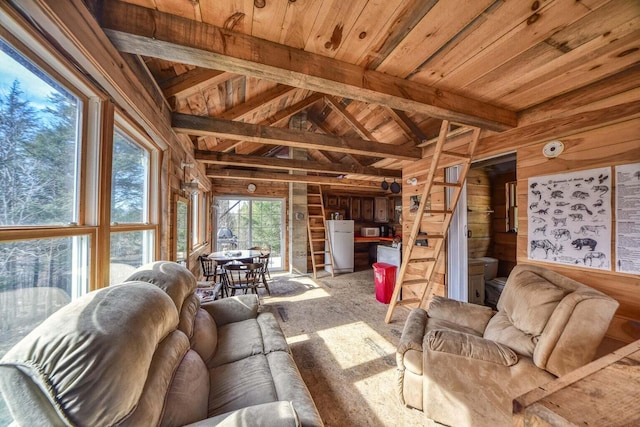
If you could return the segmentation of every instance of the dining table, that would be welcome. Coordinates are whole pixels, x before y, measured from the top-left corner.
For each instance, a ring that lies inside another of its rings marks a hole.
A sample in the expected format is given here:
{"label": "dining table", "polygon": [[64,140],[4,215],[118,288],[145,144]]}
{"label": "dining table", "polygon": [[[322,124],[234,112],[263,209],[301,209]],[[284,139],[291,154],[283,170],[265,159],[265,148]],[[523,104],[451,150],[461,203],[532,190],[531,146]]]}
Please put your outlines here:
{"label": "dining table", "polygon": [[258,257],[262,254],[260,250],[229,250],[225,251],[212,252],[207,257],[215,261],[220,265],[223,265],[229,262],[236,261],[241,261],[252,262],[253,259]]}

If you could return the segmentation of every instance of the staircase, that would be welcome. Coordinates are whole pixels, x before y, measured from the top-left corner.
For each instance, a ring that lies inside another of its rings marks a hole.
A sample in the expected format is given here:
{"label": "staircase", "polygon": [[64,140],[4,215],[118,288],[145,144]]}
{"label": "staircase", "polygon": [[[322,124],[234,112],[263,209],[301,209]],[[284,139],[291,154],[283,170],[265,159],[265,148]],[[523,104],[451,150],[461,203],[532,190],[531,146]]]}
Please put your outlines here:
{"label": "staircase", "polygon": [[322,270],[326,266],[330,267],[331,276],[334,277],[333,257],[326,226],[326,219],[321,185],[316,184],[307,184],[307,219],[308,237],[314,278],[317,278],[318,269]]}
{"label": "staircase", "polygon": [[[475,127],[471,141],[448,151],[444,150],[450,123],[445,120],[442,124],[439,136],[434,149],[432,160],[409,237],[404,243],[403,259],[385,320],[386,323],[390,323],[395,307],[399,305],[417,307],[430,298],[434,287],[434,274],[439,257],[443,249],[448,230],[479,139],[481,129]],[[445,168],[457,165],[461,165],[457,182],[446,182]],[[398,301],[398,297],[404,287],[412,297]],[[418,242],[427,244],[417,246]],[[424,223],[425,215],[429,217]]]}

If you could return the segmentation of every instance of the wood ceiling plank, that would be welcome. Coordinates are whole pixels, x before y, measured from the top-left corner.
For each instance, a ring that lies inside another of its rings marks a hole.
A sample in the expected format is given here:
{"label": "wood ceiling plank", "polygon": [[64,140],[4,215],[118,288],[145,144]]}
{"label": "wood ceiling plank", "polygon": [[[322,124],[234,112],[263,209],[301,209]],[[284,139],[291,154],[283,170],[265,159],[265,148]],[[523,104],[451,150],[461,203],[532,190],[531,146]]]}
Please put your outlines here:
{"label": "wood ceiling plank", "polygon": [[369,189],[375,189],[380,187],[380,183],[377,181],[357,180],[344,178],[339,178],[323,176],[303,175],[294,175],[286,173],[266,172],[231,169],[216,169],[213,167],[208,167],[206,173],[209,178],[231,178],[257,181],[278,182],[286,182],[307,183],[327,185],[354,187]]}
{"label": "wood ceiling plank", "polygon": [[487,8],[493,4],[495,0],[477,0],[470,2],[466,0],[450,0],[446,1],[439,1],[423,18],[420,22],[395,48],[375,70],[399,77],[406,77],[418,68],[441,48],[445,45]]}
{"label": "wood ceiling plank", "polygon": [[417,112],[439,118],[446,118],[456,122],[498,130],[504,130],[517,125],[516,113],[465,97],[377,72],[363,69],[357,66],[244,35],[227,31],[221,28],[114,1],[106,1],[104,9],[103,25],[112,42],[122,51],[146,55],[258,77],[311,90],[319,91],[371,103],[385,105],[405,111]]}
{"label": "wood ceiling plank", "polygon": [[501,38],[520,23],[525,21],[539,9],[539,2],[530,3],[523,1],[507,1],[498,3],[489,11],[480,15],[473,24],[463,31],[451,42],[446,45],[414,74],[410,79],[424,84],[435,84],[444,79],[456,69],[462,66],[465,62],[479,54]]}
{"label": "wood ceiling plank", "polygon": [[401,159],[421,159],[421,149],[400,150],[395,146],[351,138],[344,138],[301,131],[262,126],[246,123],[228,121],[214,118],[173,113],[172,118],[173,129],[177,132],[200,136],[210,135],[222,138],[250,141],[274,145],[283,145],[292,147],[309,148],[368,156],[387,157]]}
{"label": "wood ceiling plank", "polygon": [[155,5],[159,11],[179,16],[190,19],[195,19],[201,16],[200,10],[200,4],[197,2],[188,2],[172,0],[154,0]]}
{"label": "wood ceiling plank", "polygon": [[187,96],[195,92],[204,90],[209,87],[218,85],[235,76],[227,72],[197,67],[191,70],[167,80],[163,81],[159,84],[165,97],[168,98],[174,96],[178,97]]}
{"label": "wood ceiling plank", "polygon": [[403,3],[403,10],[399,12],[392,24],[388,29],[385,34],[381,33],[383,37],[377,40],[376,43],[367,56],[357,63],[369,69],[376,69],[407,35],[422,19],[434,6],[439,0],[405,0]]}
{"label": "wood ceiling plank", "polygon": [[261,8],[254,8],[253,15],[252,30],[251,34],[256,37],[274,42],[279,42],[283,31],[283,22],[288,9],[291,2],[287,1],[265,1],[265,6]]}
{"label": "wood ceiling plank", "polygon": [[232,154],[209,151],[198,150],[194,153],[195,159],[207,164],[213,164],[239,166],[258,168],[287,170],[308,171],[327,173],[344,174],[357,174],[372,177],[392,177],[402,178],[402,170],[395,170],[353,165],[345,165],[340,163],[328,162],[316,162],[305,160],[285,159],[273,157],[264,157]]}
{"label": "wood ceiling plank", "polygon": [[[636,30],[617,39],[604,36],[593,40],[582,47],[564,55],[555,61],[530,73],[528,81],[519,87],[524,88],[503,96],[505,102],[517,105],[519,109],[524,109],[540,103],[548,99],[550,93],[557,94],[572,90],[605,78],[639,62],[640,58],[640,28]],[[640,18],[636,22],[636,29],[640,27]],[[621,25],[618,29],[627,27]]]}
{"label": "wood ceiling plank", "polygon": [[222,28],[227,28],[245,34],[251,34],[254,8],[253,0],[227,0],[223,1],[217,0],[198,0],[200,5],[202,20],[203,22],[218,26]]}
{"label": "wood ceiling plank", "polygon": [[284,85],[277,85],[277,86],[259,95],[252,98],[247,101],[232,108],[219,115],[217,117],[226,120],[245,120],[257,111],[265,108],[272,103],[277,102],[283,98],[292,94],[297,89],[293,87]]}
{"label": "wood ceiling plank", "polygon": [[[308,118],[310,122],[311,122],[316,126],[318,131],[327,135],[338,136],[327,124],[325,121],[320,121],[317,116],[312,114]],[[360,159],[359,159],[350,153],[346,155],[352,162],[360,166],[364,166]],[[341,137],[345,137],[342,134]]]}
{"label": "wood ceiling plank", "polygon": [[287,9],[283,23],[283,29],[279,40],[279,43],[298,49],[303,49],[310,34],[317,16],[319,10],[323,3],[323,0],[307,0],[303,1],[287,1]]}
{"label": "wood ceiling plank", "polygon": [[357,64],[369,53],[377,41],[388,34],[388,30],[394,22],[399,14],[406,12],[402,5],[404,0],[379,0],[377,1],[368,1],[360,13],[350,32],[344,36],[342,41],[334,56],[335,58],[348,63]]}
{"label": "wood ceiling plank", "polygon": [[[628,102],[637,99],[634,94],[640,87],[640,63],[626,70],[615,75],[573,91],[561,97],[555,98],[522,112],[520,116],[521,126],[527,125],[572,113],[578,113],[592,108],[599,103],[605,103],[600,108]],[[623,101],[618,102],[619,98]]]}
{"label": "wood ceiling plank", "polygon": [[[530,48],[552,36],[558,29],[571,24],[592,11],[580,2],[561,1],[557,0],[544,5],[527,19],[473,57],[468,59],[462,66],[454,70],[445,78],[447,87],[455,87],[462,88],[472,85],[474,81]],[[601,0],[602,5],[611,0]]]}
{"label": "wood ceiling plank", "polygon": [[369,0],[353,0],[349,1],[339,0],[324,0],[322,6],[319,10],[312,28],[304,47],[305,51],[329,57],[335,57],[337,50],[342,44],[343,40],[352,29],[360,13]]}

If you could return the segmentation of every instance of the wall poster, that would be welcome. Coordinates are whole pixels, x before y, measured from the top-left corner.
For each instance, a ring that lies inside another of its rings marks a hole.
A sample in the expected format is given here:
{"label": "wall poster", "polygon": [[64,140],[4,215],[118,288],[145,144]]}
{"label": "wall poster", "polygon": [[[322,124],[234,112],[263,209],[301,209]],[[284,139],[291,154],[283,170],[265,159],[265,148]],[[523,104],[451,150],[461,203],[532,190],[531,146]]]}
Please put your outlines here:
{"label": "wall poster", "polygon": [[625,273],[640,274],[640,163],[617,166],[615,170],[616,178],[616,271]]}
{"label": "wall poster", "polygon": [[606,270],[611,270],[611,167],[529,178],[528,183],[528,259]]}

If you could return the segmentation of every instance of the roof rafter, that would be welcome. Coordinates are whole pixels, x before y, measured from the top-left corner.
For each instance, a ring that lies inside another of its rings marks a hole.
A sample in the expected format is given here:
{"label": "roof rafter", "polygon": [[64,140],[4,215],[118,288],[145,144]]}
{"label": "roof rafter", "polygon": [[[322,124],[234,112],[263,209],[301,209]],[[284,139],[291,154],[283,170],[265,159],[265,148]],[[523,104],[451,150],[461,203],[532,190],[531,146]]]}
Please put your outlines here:
{"label": "roof rafter", "polygon": [[381,184],[377,181],[372,181],[340,178],[321,176],[305,175],[271,172],[265,172],[242,170],[217,169],[214,167],[208,167],[206,173],[209,178],[223,178],[236,179],[257,181],[307,183],[337,186],[355,187],[369,189],[379,189]]}
{"label": "roof rafter", "polygon": [[150,56],[167,60],[208,67],[265,79],[306,89],[346,97],[360,101],[423,114],[460,123],[496,130],[505,130],[518,125],[515,112],[443,90],[367,69],[348,63],[228,30],[208,24],[129,4],[107,0],[103,9],[102,26],[114,45],[121,51]]}

